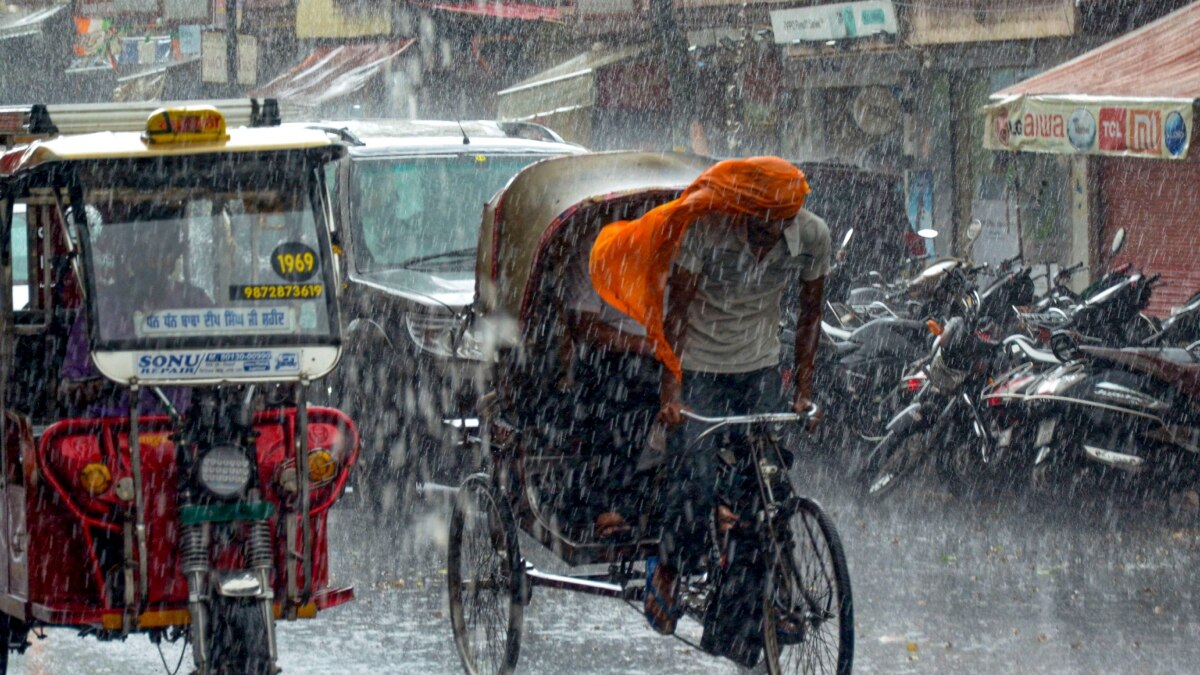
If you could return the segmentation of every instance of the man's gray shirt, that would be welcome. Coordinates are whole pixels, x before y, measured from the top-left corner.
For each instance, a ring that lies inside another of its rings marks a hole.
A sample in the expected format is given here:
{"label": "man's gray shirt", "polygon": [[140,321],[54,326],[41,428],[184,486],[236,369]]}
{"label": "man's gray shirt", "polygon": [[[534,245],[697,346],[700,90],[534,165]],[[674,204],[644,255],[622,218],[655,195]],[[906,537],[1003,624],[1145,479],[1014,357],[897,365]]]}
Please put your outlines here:
{"label": "man's gray shirt", "polygon": [[831,246],[828,225],[820,218],[802,208],[792,224],[785,228],[781,240],[761,260],[757,260],[748,242],[745,227],[730,226],[722,214],[705,217],[693,224],[685,235],[675,265],[698,276],[697,293],[688,310],[688,329],[681,358],[684,370],[726,374],[743,373],[776,366],[779,360],[780,305],[785,288],[798,280],[811,281],[826,275],[829,271]]}

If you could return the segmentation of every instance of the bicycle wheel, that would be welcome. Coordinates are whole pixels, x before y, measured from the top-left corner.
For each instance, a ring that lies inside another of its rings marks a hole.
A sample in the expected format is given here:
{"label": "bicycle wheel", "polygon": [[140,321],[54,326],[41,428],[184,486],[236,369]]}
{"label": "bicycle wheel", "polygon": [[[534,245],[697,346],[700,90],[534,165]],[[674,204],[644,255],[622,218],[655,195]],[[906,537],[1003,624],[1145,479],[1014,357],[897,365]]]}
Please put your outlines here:
{"label": "bicycle wheel", "polygon": [[524,566],[520,554],[515,521],[509,505],[486,474],[476,474],[467,478],[460,486],[451,518],[447,574],[450,616],[456,645],[466,672],[472,675],[508,674],[514,671],[518,659],[523,623]]}
{"label": "bicycle wheel", "polygon": [[798,673],[830,673],[848,675],[852,669],[854,643],[853,604],[849,572],[840,538],[831,520],[816,502],[802,497],[790,522],[790,533],[785,533],[773,556],[772,573],[768,575],[764,597],[763,632],[765,664],[769,675],[790,675]]}

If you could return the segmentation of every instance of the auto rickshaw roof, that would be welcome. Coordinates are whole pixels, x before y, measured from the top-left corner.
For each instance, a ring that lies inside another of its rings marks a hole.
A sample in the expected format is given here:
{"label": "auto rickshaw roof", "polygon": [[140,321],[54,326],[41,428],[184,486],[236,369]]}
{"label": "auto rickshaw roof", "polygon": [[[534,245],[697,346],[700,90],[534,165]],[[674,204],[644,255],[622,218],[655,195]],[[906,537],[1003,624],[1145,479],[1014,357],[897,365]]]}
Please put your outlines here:
{"label": "auto rickshaw roof", "polygon": [[717,160],[699,155],[657,152],[618,151],[564,156],[540,161],[524,169],[485,207],[477,257],[477,295],[484,313],[498,312],[513,317],[520,316],[522,302],[540,247],[544,245],[548,231],[577,205],[585,201],[603,202],[618,196],[657,191],[681,191]]}
{"label": "auto rickshaw roof", "polygon": [[32,170],[49,163],[88,160],[131,159],[227,153],[299,150],[331,146],[336,144],[323,132],[292,127],[229,128],[227,140],[165,144],[153,144],[146,142],[141,132],[107,132],[60,136],[52,139],[35,141],[26,146],[9,151],[0,158],[0,174],[10,175]]}

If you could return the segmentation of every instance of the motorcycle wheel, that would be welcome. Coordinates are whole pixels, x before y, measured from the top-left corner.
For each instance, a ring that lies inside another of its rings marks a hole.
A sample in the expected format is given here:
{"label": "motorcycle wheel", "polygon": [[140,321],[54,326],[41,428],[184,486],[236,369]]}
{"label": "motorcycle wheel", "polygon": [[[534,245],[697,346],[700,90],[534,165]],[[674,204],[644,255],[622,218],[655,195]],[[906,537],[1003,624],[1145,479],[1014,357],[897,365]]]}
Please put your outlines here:
{"label": "motorcycle wheel", "polygon": [[[790,539],[776,549],[771,572],[767,579],[763,613],[763,640],[766,671],[771,675],[823,672],[847,675],[852,671],[854,644],[853,604],[849,571],[840,537],[830,518],[814,500],[798,499],[796,512],[790,520]],[[779,617],[789,617],[788,630],[783,630]]]}
{"label": "motorcycle wheel", "polygon": [[978,453],[970,439],[953,439],[942,452],[937,453],[935,464],[938,476],[943,486],[954,496],[964,498],[974,496],[978,483]]}
{"label": "motorcycle wheel", "polygon": [[267,633],[269,629],[259,600],[216,596],[210,603],[212,622],[210,645],[210,670],[213,675],[273,675],[276,671],[269,652]]}
{"label": "motorcycle wheel", "polygon": [[932,450],[929,446],[938,439],[944,439],[948,419],[944,417],[937,421],[931,429],[921,429],[906,433],[890,432],[876,448],[869,467],[878,467],[869,470],[864,474],[867,478],[865,487],[868,497],[875,499],[880,499],[892,493],[903,478],[914,472],[928,457]]}

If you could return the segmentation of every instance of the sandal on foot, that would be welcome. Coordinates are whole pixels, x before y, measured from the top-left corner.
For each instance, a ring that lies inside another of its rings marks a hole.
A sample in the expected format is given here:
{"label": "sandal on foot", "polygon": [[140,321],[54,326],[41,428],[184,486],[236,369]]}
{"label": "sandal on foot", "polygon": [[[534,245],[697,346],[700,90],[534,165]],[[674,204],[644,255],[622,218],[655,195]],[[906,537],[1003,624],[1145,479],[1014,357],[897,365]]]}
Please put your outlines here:
{"label": "sandal on foot", "polygon": [[795,612],[789,612],[779,607],[773,608],[776,637],[779,645],[791,645],[803,643],[807,633],[805,620]]}
{"label": "sandal on foot", "polygon": [[[657,632],[664,635],[674,634],[679,618],[683,612],[683,607],[675,603],[673,588],[675,584],[674,573],[668,565],[659,565],[657,558],[649,558],[646,564],[647,571],[646,592],[644,603],[644,615],[652,628]],[[671,601],[666,600],[667,595],[671,597]],[[663,585],[667,590],[662,590]]]}
{"label": "sandal on foot", "polygon": [[726,533],[739,526],[744,526],[747,524],[742,521],[738,515],[725,505],[717,505],[717,528],[719,533]]}

